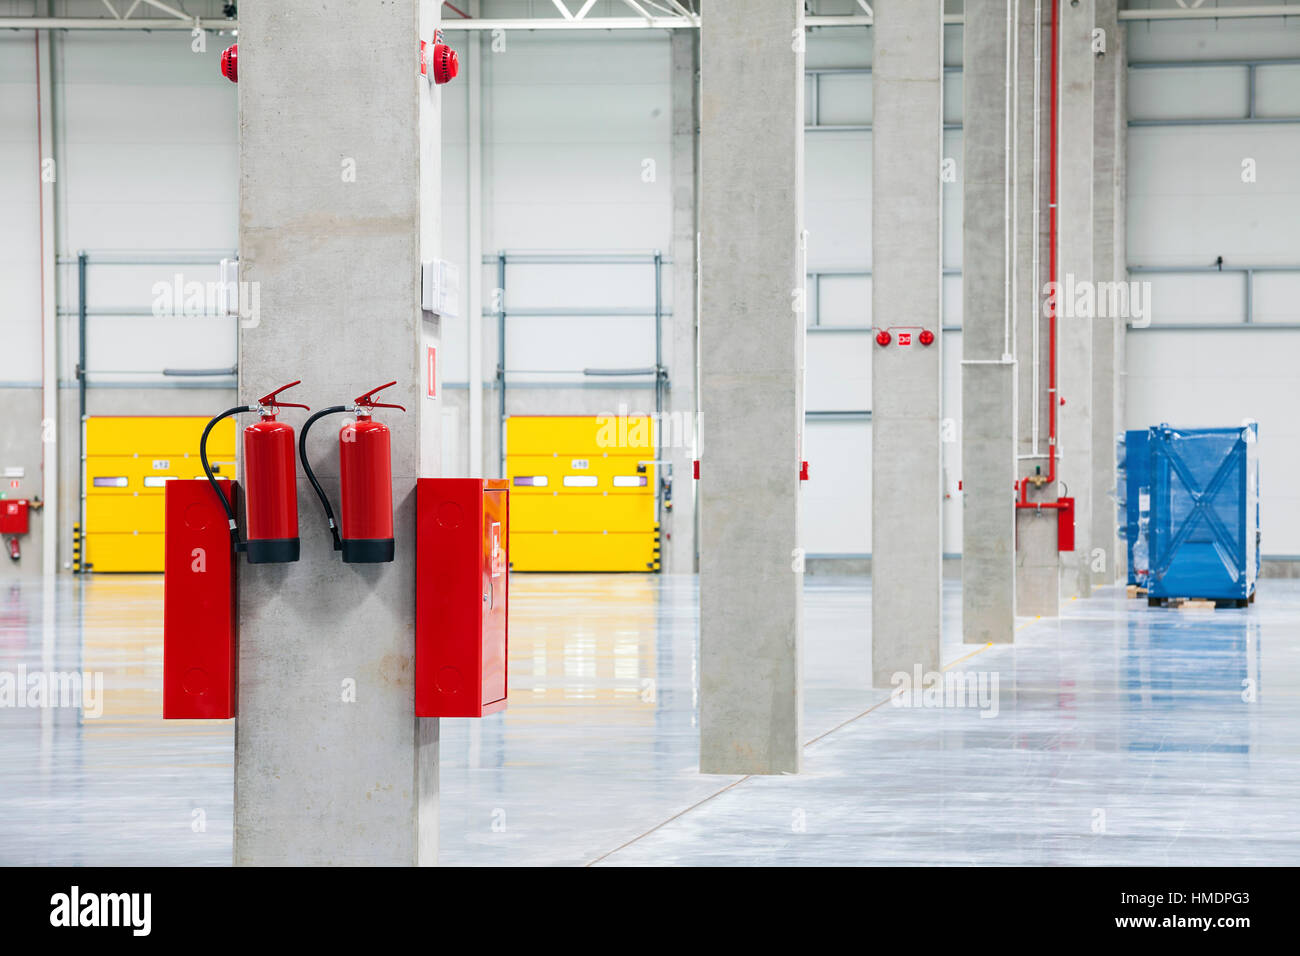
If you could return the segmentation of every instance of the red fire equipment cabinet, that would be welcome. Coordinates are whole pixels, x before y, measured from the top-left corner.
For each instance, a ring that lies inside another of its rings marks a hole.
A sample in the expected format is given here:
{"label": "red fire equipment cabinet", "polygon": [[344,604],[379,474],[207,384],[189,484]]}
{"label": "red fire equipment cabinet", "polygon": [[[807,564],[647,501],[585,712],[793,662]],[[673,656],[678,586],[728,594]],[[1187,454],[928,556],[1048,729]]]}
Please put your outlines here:
{"label": "red fire equipment cabinet", "polygon": [[168,481],[165,486],[164,587],[164,679],[163,716],[167,719],[223,719],[236,717],[237,555],[228,532],[226,505],[233,513],[237,508],[238,484],[224,479],[215,482],[223,499],[220,503],[206,479]]}
{"label": "red fire equipment cabinet", "polygon": [[29,529],[29,511],[32,504],[25,498],[0,500],[0,536],[7,537],[6,548],[11,560],[17,562],[21,556],[19,536],[27,534]]}
{"label": "red fire equipment cabinet", "polygon": [[502,710],[506,706],[507,686],[509,527],[508,482],[470,478],[420,478],[417,484],[415,706],[417,717],[479,717]]}
{"label": "red fire equipment cabinet", "polygon": [[1075,547],[1075,513],[1074,509],[1075,501],[1074,497],[1061,497],[1057,508],[1058,530],[1058,552],[1072,552]]}
{"label": "red fire equipment cabinet", "polygon": [[25,499],[0,500],[0,534],[7,535],[20,535],[27,534],[29,529],[29,501]]}

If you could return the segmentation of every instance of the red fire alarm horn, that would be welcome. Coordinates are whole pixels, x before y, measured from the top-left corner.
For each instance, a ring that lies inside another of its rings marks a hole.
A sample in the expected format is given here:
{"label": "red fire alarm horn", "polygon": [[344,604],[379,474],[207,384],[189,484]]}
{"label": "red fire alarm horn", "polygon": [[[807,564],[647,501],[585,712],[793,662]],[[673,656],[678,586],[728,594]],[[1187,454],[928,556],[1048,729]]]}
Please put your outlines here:
{"label": "red fire alarm horn", "polygon": [[877,333],[876,338],[877,344],[883,347],[890,345],[892,337],[889,331],[883,329]]}
{"label": "red fire alarm horn", "polygon": [[922,346],[930,346],[934,341],[934,333],[928,329],[923,329],[919,335],[919,341]]}
{"label": "red fire alarm horn", "polygon": [[455,51],[445,43],[442,31],[436,30],[432,45],[422,40],[420,46],[420,75],[431,76],[434,84],[441,85],[447,83],[458,75],[458,57]]}
{"label": "red fire alarm horn", "polygon": [[237,52],[237,43],[228,48],[221,54],[220,61],[221,74],[233,83],[238,83]]}

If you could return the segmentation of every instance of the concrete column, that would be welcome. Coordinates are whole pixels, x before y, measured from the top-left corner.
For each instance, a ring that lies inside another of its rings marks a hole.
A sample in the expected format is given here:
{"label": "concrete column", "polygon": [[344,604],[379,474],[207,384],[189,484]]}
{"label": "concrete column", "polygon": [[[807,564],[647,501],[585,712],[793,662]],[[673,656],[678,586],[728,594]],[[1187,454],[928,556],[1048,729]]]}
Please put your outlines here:
{"label": "concrete column", "polygon": [[1013,289],[1012,282],[1012,144],[1010,78],[1014,24],[1009,32],[1010,0],[967,0],[963,44],[963,181],[962,477],[963,487],[962,598],[962,635],[966,643],[1011,642],[1015,631],[1015,495],[1017,440],[1016,417],[1016,371],[1012,326]]}
{"label": "concrete column", "polygon": [[[438,475],[440,402],[426,397],[425,348],[437,344],[438,318],[420,310],[420,260],[436,256],[439,227],[439,92],[417,75],[418,42],[431,39],[440,13],[435,0],[392,0],[361,15],[346,0],[285,0],[275,4],[252,4],[242,11],[240,39],[240,278],[260,286],[261,322],[241,331],[239,398],[244,403],[297,377],[304,383],[288,397],[315,407],[348,402],[369,388],[397,379],[383,397],[408,411],[380,410],[391,430],[397,558],[389,564],[348,565],[333,551],[318,501],[304,477],[297,484],[302,560],[288,565],[242,565],[240,588],[239,710],[235,748],[235,863],[251,865],[406,865],[434,863],[437,829],[437,721],[416,719],[413,712],[414,516],[416,476]],[[338,502],[337,434],[343,415],[314,428],[308,447],[327,492]],[[287,409],[283,417],[299,427],[306,413]]]}
{"label": "concrete column", "polygon": [[1065,404],[1058,407],[1058,476],[1075,502],[1075,550],[1061,553],[1061,597],[1088,597],[1092,586],[1093,494],[1093,321],[1086,289],[1093,281],[1093,221],[1094,55],[1092,50],[1095,0],[1079,0],[1060,4],[1060,78],[1058,224],[1058,275],[1061,286],[1058,315],[1058,394]]}
{"label": "concrete column", "polygon": [[889,347],[873,346],[872,383],[872,669],[874,686],[887,688],[896,671],[937,670],[940,664],[942,548],[941,387],[941,310],[942,10],[939,4],[881,0],[874,4],[872,176],[872,309],[876,328],[920,326],[936,332],[933,345],[920,346],[913,328],[910,346],[900,345],[897,331]]}
{"label": "concrete column", "polygon": [[[1117,128],[1115,169],[1116,173],[1116,194],[1113,226],[1115,239],[1113,244],[1114,270],[1117,281],[1125,282],[1129,281],[1127,246],[1127,27],[1121,23],[1113,36],[1112,54],[1115,58],[1114,68],[1117,74],[1116,121]],[[1115,419],[1117,433],[1128,428],[1127,400],[1127,336],[1128,320],[1115,323],[1116,376]],[[1120,543],[1117,547],[1118,560],[1115,567],[1115,580],[1124,583],[1127,575],[1127,556],[1125,547]],[[1149,310],[1150,303],[1144,302],[1145,307]],[[1148,311],[1143,319],[1150,319]]]}
{"label": "concrete column", "polygon": [[696,159],[698,140],[699,34],[694,30],[675,30],[669,35],[672,49],[672,142],[673,234],[671,253],[671,316],[664,325],[664,351],[670,382],[666,405],[669,415],[660,425],[664,447],[662,456],[673,464],[672,510],[664,514],[662,555],[666,572],[690,574],[696,570],[696,491],[692,473],[695,455],[696,389],[696,298],[697,294],[696,249],[698,226],[696,210]]}
{"label": "concrete column", "polygon": [[[485,39],[480,31],[463,34],[461,57],[466,66],[467,102],[466,158],[467,250],[463,288],[467,320],[468,411],[467,476],[476,477],[493,474],[484,459],[483,292],[484,281],[483,248],[483,195],[482,180],[483,158],[483,64]],[[472,18],[480,16],[481,0],[472,0],[468,10]]]}
{"label": "concrete column", "polygon": [[1118,302],[1107,294],[1108,284],[1126,280],[1126,270],[1115,251],[1123,246],[1119,231],[1124,221],[1120,195],[1124,172],[1121,162],[1121,141],[1126,138],[1126,117],[1121,108],[1121,92],[1125,77],[1123,29],[1117,18],[1118,0],[1096,0],[1096,27],[1103,31],[1104,51],[1095,52],[1093,274],[1098,284],[1097,313],[1093,326],[1093,359],[1092,534],[1094,553],[1092,583],[1099,586],[1114,583],[1124,564],[1117,532],[1116,498],[1116,435],[1123,430],[1120,353],[1127,316],[1113,314],[1110,306]]}
{"label": "concrete column", "polygon": [[701,631],[701,771],[708,773],[780,773],[800,770],[802,601],[799,464],[803,414],[804,266],[802,251],[804,38],[802,5],[788,0],[719,0],[710,4],[701,29],[700,269],[701,281],[700,335],[701,479],[699,483]]}
{"label": "concrete column", "polygon": [[[1018,363],[1019,477],[1045,474],[1048,466],[1048,393],[1049,325],[1044,309],[1044,288],[1048,279],[1049,244],[1050,78],[1051,38],[1049,1],[1042,3],[1036,13],[1032,0],[1020,0],[1019,71],[1016,100],[1018,153],[1016,174],[1018,199],[1016,332]],[[1016,587],[1017,614],[1023,616],[1054,616],[1059,613],[1059,559],[1054,511],[1017,510]],[[1030,484],[1027,492],[1029,501],[1051,500],[1056,492]]]}

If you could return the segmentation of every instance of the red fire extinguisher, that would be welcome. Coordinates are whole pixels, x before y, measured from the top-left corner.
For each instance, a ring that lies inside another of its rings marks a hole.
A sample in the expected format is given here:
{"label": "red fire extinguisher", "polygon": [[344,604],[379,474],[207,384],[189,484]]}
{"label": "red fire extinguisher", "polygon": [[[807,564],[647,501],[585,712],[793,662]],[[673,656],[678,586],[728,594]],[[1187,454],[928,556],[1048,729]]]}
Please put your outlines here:
{"label": "red fire extinguisher", "polygon": [[[376,563],[393,561],[395,553],[393,521],[391,458],[391,433],[387,426],[372,419],[372,408],[394,408],[405,411],[404,406],[374,401],[375,394],[393,385],[394,381],[375,388],[355,399],[353,405],[330,406],[310,416],[304,424],[299,441],[299,454],[306,473],[321,500],[334,541],[334,550],[341,551],[345,563]],[[342,426],[339,435],[339,450],[342,515],[341,534],[328,498],[312,470],[306,451],[307,432],[316,420],[331,413],[355,413],[356,421]]]}
{"label": "red fire extinguisher", "polygon": [[[294,456],[294,431],[291,425],[276,420],[278,409],[285,407],[309,409],[306,405],[278,401],[279,392],[300,384],[300,380],[289,383],[260,398],[256,406],[240,406],[221,413],[207,424],[200,440],[200,458],[206,475],[228,516],[231,539],[236,551],[247,552],[249,564],[297,562],[300,552]],[[218,485],[207,458],[206,442],[213,427],[224,418],[244,412],[258,412],[261,420],[245,428],[243,436],[245,489],[248,541],[240,542],[233,509]]]}

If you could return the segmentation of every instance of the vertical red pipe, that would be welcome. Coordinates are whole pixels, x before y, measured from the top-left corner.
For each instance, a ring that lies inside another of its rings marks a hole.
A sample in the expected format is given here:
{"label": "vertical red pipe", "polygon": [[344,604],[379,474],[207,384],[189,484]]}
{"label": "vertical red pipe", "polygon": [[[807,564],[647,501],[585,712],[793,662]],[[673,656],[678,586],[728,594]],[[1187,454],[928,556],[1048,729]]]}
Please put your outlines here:
{"label": "vertical red pipe", "polygon": [[1052,45],[1051,62],[1050,148],[1049,157],[1050,182],[1049,193],[1049,281],[1053,290],[1049,319],[1049,462],[1048,481],[1055,497],[1056,467],[1056,427],[1058,399],[1057,392],[1057,317],[1059,306],[1058,263],[1057,259],[1058,237],[1057,207],[1058,201],[1058,99],[1059,77],[1059,0],[1053,0],[1051,20]]}
{"label": "vertical red pipe", "polygon": [[[1057,261],[1058,239],[1057,211],[1058,193],[1058,99],[1059,77],[1059,0],[1053,0],[1051,14],[1051,50],[1049,164],[1049,284],[1053,291],[1049,300],[1049,358],[1048,381],[1049,405],[1048,423],[1049,441],[1049,469],[1046,479],[1054,498],[1056,494],[1056,429],[1058,400],[1057,391],[1057,317],[1059,302],[1058,265]],[[1059,502],[1029,504],[1027,497],[1028,477],[1020,479],[1020,500],[1017,507],[1059,507]]]}

